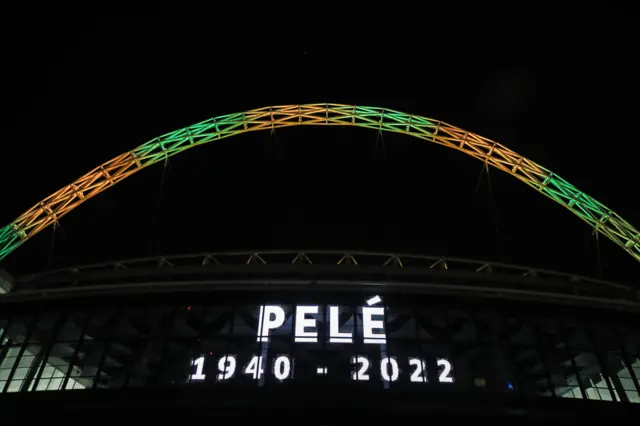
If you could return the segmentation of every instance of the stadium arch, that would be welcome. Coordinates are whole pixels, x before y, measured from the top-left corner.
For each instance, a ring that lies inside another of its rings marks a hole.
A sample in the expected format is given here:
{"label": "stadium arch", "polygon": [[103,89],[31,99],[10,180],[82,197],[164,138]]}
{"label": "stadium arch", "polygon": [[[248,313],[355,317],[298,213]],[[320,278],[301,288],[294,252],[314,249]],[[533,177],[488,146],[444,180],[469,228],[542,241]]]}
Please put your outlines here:
{"label": "stadium arch", "polygon": [[594,229],[612,241],[640,263],[640,232],[616,213],[549,170],[502,145],[489,139],[441,121],[384,108],[325,103],[314,104],[271,106],[216,117],[157,137],[104,163],[37,203],[11,223],[0,229],[0,261],[28,240],[47,227],[58,222],[61,218],[84,202],[140,170],[193,147],[248,132],[298,126],[352,126],[404,134],[460,151],[513,176],[569,210]]}

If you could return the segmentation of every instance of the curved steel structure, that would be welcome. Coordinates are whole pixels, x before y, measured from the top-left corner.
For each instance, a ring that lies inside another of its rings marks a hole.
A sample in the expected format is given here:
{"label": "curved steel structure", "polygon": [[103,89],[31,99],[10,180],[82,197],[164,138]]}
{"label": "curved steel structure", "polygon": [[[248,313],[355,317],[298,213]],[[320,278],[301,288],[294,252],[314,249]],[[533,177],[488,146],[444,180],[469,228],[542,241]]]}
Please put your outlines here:
{"label": "curved steel structure", "polygon": [[0,229],[0,261],[27,240],[87,200],[143,168],[154,164],[192,147],[250,131],[265,130],[301,125],[354,126],[405,134],[461,151],[490,165],[510,174],[563,206],[622,248],[640,262],[640,232],[614,212],[547,169],[498,143],[491,140],[440,121],[383,108],[354,106],[338,104],[308,104],[265,107],[244,112],[220,116],[158,137],[103,164],[39,202],[10,224]]}
{"label": "curved steel structure", "polygon": [[3,296],[12,300],[22,299],[89,296],[125,293],[144,293],[186,291],[228,291],[264,289],[346,290],[369,288],[375,291],[382,290],[418,293],[464,295],[486,298],[536,301],[566,305],[577,305],[640,312],[640,291],[629,286],[568,274],[515,265],[464,259],[408,254],[324,250],[326,251],[258,251],[202,253],[135,259],[81,266],[17,277],[15,291]]}

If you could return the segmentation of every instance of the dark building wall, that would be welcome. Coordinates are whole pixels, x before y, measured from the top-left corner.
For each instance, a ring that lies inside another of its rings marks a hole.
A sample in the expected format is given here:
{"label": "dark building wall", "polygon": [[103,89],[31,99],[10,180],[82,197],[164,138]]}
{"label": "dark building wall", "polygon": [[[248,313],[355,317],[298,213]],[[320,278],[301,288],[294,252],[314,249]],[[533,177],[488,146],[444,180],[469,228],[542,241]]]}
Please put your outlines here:
{"label": "dark building wall", "polygon": [[[333,388],[342,392],[424,396],[454,400],[474,395],[499,401],[592,400],[640,403],[640,329],[637,315],[612,311],[493,300],[380,292],[381,300],[373,305],[383,308],[384,315],[373,317],[384,325],[375,331],[386,336],[384,343],[365,343],[365,310],[373,292],[288,291],[270,292],[251,291],[168,294],[24,301],[4,304],[0,316],[0,391],[27,397],[29,393],[41,391],[105,392],[147,390],[174,392],[236,392],[274,392],[295,394]],[[316,320],[316,326],[304,330],[318,333],[317,342],[300,342],[296,337],[297,306],[318,306],[318,314],[307,315]],[[259,342],[260,306],[279,306],[284,313],[283,323]],[[352,334],[352,343],[331,343],[331,306],[339,307],[337,331]]]}

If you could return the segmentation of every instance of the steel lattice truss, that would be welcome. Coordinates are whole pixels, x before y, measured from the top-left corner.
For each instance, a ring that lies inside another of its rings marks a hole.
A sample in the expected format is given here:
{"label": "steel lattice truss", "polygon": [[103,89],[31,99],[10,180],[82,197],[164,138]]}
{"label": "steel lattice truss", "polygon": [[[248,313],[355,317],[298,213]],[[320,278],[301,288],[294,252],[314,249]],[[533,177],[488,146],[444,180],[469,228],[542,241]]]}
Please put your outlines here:
{"label": "steel lattice truss", "polygon": [[355,106],[336,104],[305,104],[267,107],[216,117],[158,137],[97,167],[75,181],[40,201],[10,224],[0,229],[0,261],[27,240],[62,217],[85,201],[138,171],[195,146],[215,141],[246,132],[304,125],[323,126],[354,126],[405,134],[461,151],[485,163],[510,174],[568,209],[592,227],[622,248],[640,262],[640,232],[614,212],[549,170],[496,142],[440,121],[383,108]]}
{"label": "steel lattice truss", "polygon": [[322,250],[304,251],[268,251],[213,252],[132,259],[79,266],[18,277],[15,281],[16,287],[10,293],[0,296],[0,300],[25,300],[42,297],[49,299],[69,295],[98,295],[141,292],[192,291],[201,288],[238,291],[292,288],[310,290],[354,289],[380,291],[384,289],[412,294],[421,293],[459,295],[534,301],[615,309],[640,312],[640,291],[633,287],[575,275],[516,265],[457,258],[429,256],[416,254]]}

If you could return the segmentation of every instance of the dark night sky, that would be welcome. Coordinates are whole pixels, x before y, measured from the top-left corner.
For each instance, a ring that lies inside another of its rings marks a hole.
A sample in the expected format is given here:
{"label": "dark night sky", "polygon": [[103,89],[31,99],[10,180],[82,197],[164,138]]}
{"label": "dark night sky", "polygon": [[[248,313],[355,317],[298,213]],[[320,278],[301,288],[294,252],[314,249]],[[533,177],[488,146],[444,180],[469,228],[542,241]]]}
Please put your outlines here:
{"label": "dark night sky", "polygon": [[[578,31],[499,33],[461,32],[458,25],[427,33],[344,33],[342,40],[319,34],[260,33],[237,35],[207,26],[160,33],[157,19],[86,20],[81,23],[30,18],[21,22],[10,51],[10,78],[4,80],[4,104],[10,111],[10,131],[2,139],[0,224],[8,223],[36,202],[103,162],[158,135],[221,114],[270,105],[315,102],[333,102],[379,106],[440,119],[498,141],[550,169],[621,214],[636,227],[640,226],[636,155],[618,114],[624,107],[631,41],[617,29],[614,21],[601,17]],[[16,275],[69,265],[151,255],[237,249],[331,248],[411,252],[502,261],[598,276],[597,244],[588,227],[567,211],[506,174],[491,169],[489,186],[485,175],[475,193],[482,164],[457,152],[397,135],[384,135],[385,155],[375,147],[376,131],[312,127],[244,135],[191,150],[169,160],[162,188],[162,165],[146,169],[83,205],[63,219],[52,246],[53,229],[47,229],[7,258],[1,266]],[[640,267],[631,257],[604,238],[599,239],[603,278],[626,282],[636,281]]]}

